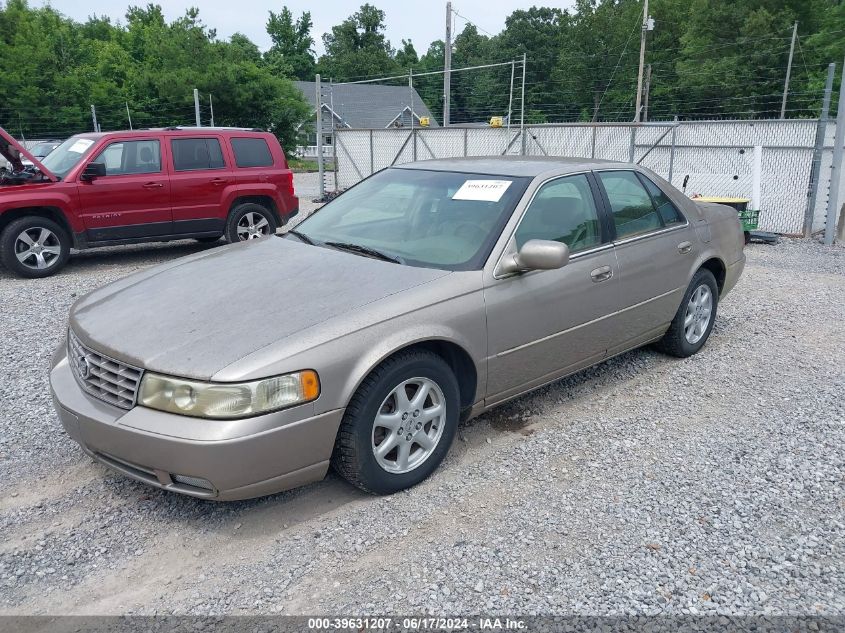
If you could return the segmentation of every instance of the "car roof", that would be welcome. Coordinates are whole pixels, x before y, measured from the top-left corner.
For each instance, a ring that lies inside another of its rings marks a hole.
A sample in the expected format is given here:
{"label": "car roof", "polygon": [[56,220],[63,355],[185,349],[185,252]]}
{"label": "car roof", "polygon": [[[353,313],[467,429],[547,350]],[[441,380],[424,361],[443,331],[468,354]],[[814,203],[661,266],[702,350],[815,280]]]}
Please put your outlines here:
{"label": "car roof", "polygon": [[611,167],[623,167],[636,168],[634,164],[598,159],[553,157],[493,156],[475,157],[438,159],[421,161],[403,164],[396,168],[411,169],[445,171],[453,171],[516,177],[533,177],[550,172],[566,173]]}

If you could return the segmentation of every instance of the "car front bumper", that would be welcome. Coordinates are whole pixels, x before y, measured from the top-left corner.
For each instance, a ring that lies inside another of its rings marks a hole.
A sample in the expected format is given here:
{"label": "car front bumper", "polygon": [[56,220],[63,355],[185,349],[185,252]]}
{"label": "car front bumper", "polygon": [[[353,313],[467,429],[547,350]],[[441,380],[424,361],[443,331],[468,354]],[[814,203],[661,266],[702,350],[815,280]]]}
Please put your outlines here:
{"label": "car front bumper", "polygon": [[196,497],[218,500],[246,499],[279,492],[322,479],[326,475],[335,438],[343,413],[341,409],[314,415],[314,403],[243,420],[218,421],[186,417],[137,406],[130,410],[124,410],[89,396],[78,384],[69,366],[65,347],[63,343],[54,355],[50,377],[51,390],[56,411],[65,430],[93,459],[118,472],[153,486]]}

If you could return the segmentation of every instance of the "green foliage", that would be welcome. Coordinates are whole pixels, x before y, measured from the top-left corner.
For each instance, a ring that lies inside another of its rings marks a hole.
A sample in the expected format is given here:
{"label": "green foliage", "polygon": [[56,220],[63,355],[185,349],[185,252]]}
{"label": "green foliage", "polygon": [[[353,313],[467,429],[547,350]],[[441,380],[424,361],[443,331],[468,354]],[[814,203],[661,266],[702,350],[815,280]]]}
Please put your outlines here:
{"label": "green foliage", "polygon": [[402,69],[415,67],[419,62],[419,58],[411,40],[402,39],[402,48],[396,52],[395,59],[396,62]]}
{"label": "green foliage", "polygon": [[310,12],[304,12],[295,22],[290,10],[285,6],[279,14],[270,11],[266,29],[273,43],[265,57],[271,67],[281,76],[289,75],[302,80],[313,80],[315,72],[314,41],[311,35],[312,23]]}
{"label": "green foliage", "polygon": [[400,68],[394,57],[394,52],[385,35],[384,12],[371,4],[364,4],[358,11],[338,25],[333,27],[331,32],[323,35],[323,41],[326,52],[319,60],[319,69],[324,78],[339,81],[355,80],[365,77],[375,77],[395,74]]}
{"label": "green foliage", "polygon": [[[264,53],[242,33],[222,42],[201,20],[195,8],[168,24],[159,5],[128,8],[125,25],[94,17],[81,24],[68,19],[50,7],[31,8],[25,0],[0,0],[0,80],[3,86],[0,125],[28,137],[64,136],[91,128],[90,104],[95,104],[102,129],[127,128],[126,103],[135,127],[194,123],[192,88],[202,92],[202,122],[210,122],[209,94],[213,96],[215,124],[271,128],[291,151],[299,125],[310,117],[310,109],[289,78],[311,80],[317,71],[327,80],[344,81],[415,73],[414,86],[438,121],[442,120],[443,76],[421,74],[444,69],[444,41],[436,40],[421,56],[409,39],[394,51],[385,34],[385,13],[368,3],[322,36],[326,53],[316,62],[310,12],[295,17],[287,7],[270,12],[265,26],[273,45]],[[648,33],[646,63],[652,65],[648,118],[695,117],[778,117],[793,22],[798,21],[799,43],[795,55],[786,116],[818,116],[828,62],[841,63],[845,42],[845,3],[838,0],[649,0],[656,28]],[[468,22],[458,31],[453,43],[452,68],[526,59],[525,116],[527,122],[586,120],[632,120],[634,112],[643,0],[577,0],[570,9],[538,7],[511,12],[500,34],[490,37]],[[512,110],[514,121],[519,119],[522,69],[516,64],[511,93],[511,65],[451,74],[451,122],[483,122]],[[391,83],[404,86],[404,77]]]}
{"label": "green foliage", "polygon": [[310,108],[285,74],[279,74],[263,57],[258,49],[245,35],[235,34],[230,41],[218,41],[216,32],[203,24],[196,9],[189,9],[184,16],[168,24],[159,5],[128,8],[125,26],[114,25],[107,19],[93,18],[82,24],[69,20],[51,8],[30,8],[24,0],[9,0],[0,10],[0,81],[4,86],[3,101],[0,107],[0,125],[26,137],[62,137],[91,129],[90,104],[96,105],[98,122],[103,130],[128,129],[127,103],[134,127],[194,124],[193,87],[202,94],[202,124],[210,124],[209,94],[213,97],[215,124],[267,128],[275,133],[289,152],[293,150],[297,126],[309,116]]}

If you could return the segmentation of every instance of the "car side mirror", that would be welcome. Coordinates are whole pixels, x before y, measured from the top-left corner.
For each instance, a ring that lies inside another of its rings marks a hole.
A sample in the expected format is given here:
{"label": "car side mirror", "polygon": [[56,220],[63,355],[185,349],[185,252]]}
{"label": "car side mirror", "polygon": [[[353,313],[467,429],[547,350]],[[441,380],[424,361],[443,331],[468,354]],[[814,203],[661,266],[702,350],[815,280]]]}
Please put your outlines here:
{"label": "car side mirror", "polygon": [[503,259],[499,269],[500,273],[508,274],[538,270],[549,270],[562,268],[568,263],[570,254],[568,246],[560,242],[549,240],[539,240],[535,239],[527,241],[517,253]]}
{"label": "car side mirror", "polygon": [[92,180],[98,177],[106,176],[106,167],[104,163],[91,162],[87,164],[81,176],[83,180]]}

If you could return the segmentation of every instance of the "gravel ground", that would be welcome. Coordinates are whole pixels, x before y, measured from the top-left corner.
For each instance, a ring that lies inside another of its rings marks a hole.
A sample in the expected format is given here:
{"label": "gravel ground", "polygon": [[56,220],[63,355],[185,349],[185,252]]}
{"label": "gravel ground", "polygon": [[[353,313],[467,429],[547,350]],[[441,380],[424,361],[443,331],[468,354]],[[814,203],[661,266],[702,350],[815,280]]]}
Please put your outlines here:
{"label": "gravel ground", "polygon": [[264,613],[353,615],[362,613],[679,614],[844,614],[845,610],[845,425],[843,351],[845,347],[845,249],[787,240],[777,246],[750,245],[745,276],[720,310],[713,335],[701,354],[686,360],[671,359],[648,349],[629,353],[501,407],[465,425],[445,463],[433,477],[416,488],[384,499],[365,495],[334,476],[305,488],[254,501],[218,504],[161,492],[111,473],[91,462],[61,430],[50,405],[46,370],[52,350],[64,336],[67,308],[78,295],[144,267],[207,248],[187,242],[80,253],[57,277],[34,282],[15,279],[0,269],[0,539],[0,614],[197,614]]}

